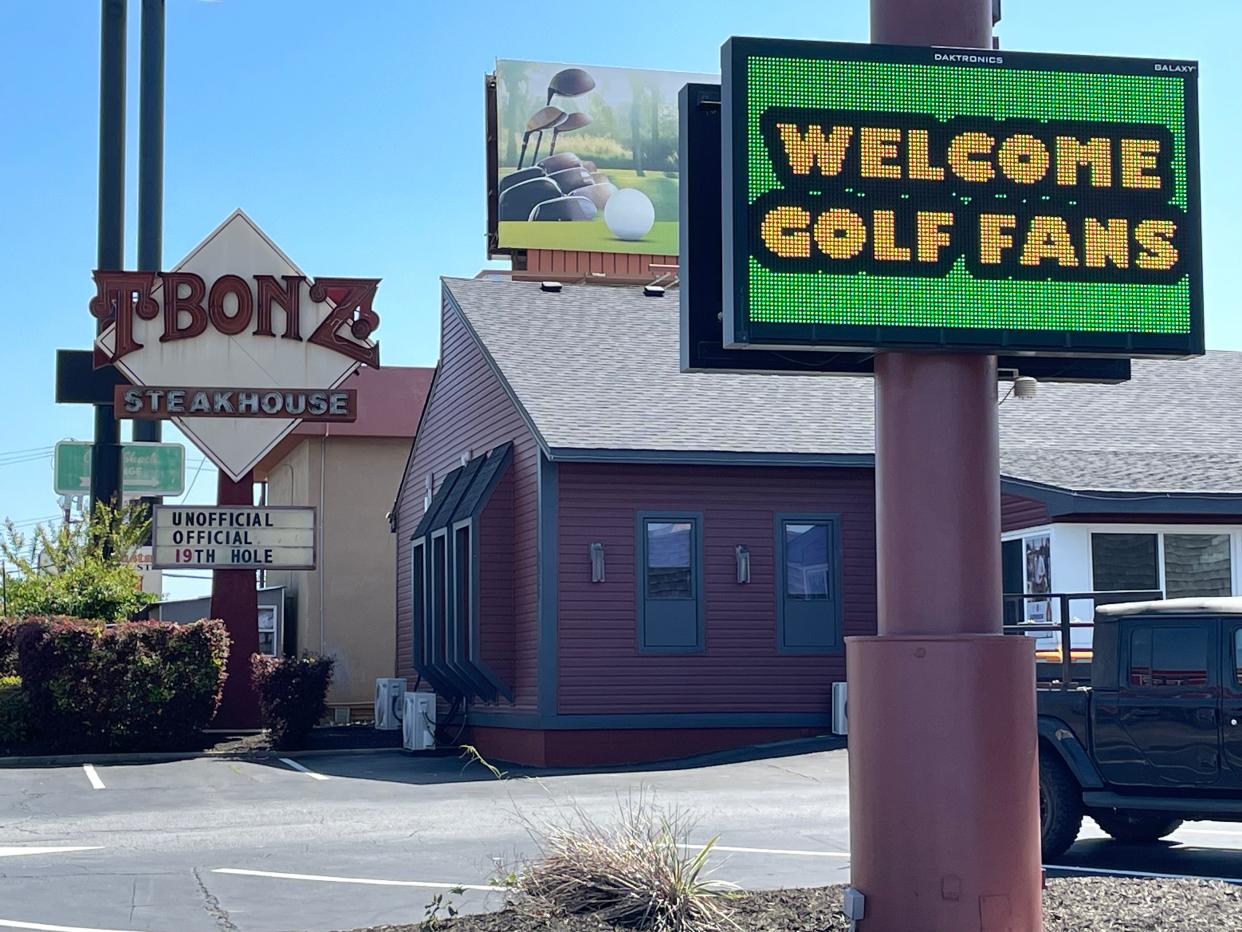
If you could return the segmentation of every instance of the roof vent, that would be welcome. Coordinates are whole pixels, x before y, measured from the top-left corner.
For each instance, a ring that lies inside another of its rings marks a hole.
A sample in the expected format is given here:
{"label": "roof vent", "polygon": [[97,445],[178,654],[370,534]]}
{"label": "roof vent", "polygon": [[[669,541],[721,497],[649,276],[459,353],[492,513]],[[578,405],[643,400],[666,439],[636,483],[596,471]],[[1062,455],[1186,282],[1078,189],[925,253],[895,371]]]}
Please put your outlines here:
{"label": "roof vent", "polygon": [[644,296],[651,297],[663,297],[665,293],[665,288],[659,285],[649,284],[644,286],[643,291]]}
{"label": "roof vent", "polygon": [[542,281],[540,287],[543,292],[552,293],[560,293],[563,287],[562,283],[557,281]]}

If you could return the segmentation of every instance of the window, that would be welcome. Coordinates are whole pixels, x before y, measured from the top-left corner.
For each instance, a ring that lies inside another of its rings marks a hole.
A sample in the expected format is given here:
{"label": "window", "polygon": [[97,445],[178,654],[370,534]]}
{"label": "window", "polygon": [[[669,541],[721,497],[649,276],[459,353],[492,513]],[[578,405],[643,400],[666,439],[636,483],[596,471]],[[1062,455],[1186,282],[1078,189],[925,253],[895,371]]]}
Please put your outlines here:
{"label": "window", "polygon": [[431,662],[442,661],[446,656],[448,614],[446,602],[447,584],[446,534],[440,533],[432,536],[432,564],[431,571],[433,644]]}
{"label": "window", "polygon": [[1131,634],[1129,685],[1142,687],[1203,687],[1209,683],[1208,668],[1208,629],[1188,626],[1183,628],[1139,628]]}
{"label": "window", "polygon": [[1157,534],[1095,533],[1091,535],[1093,587],[1097,591],[1120,590],[1154,590],[1160,588],[1157,555]]}
{"label": "window", "polygon": [[837,519],[833,516],[778,516],[778,563],[779,567],[778,612],[778,636],[780,649],[795,651],[824,651],[840,648],[840,628],[837,565],[838,558]]}
{"label": "window", "polygon": [[698,651],[703,647],[702,550],[700,520],[697,515],[640,515],[638,523],[638,604],[640,649],[660,651]]}
{"label": "window", "polygon": [[1234,631],[1234,671],[1235,683],[1242,684],[1242,627]]}
{"label": "window", "polygon": [[1164,534],[1165,593],[1167,598],[1228,596],[1232,594],[1232,576],[1230,556],[1230,538],[1228,534],[1169,534]]}
{"label": "window", "polygon": [[472,657],[471,595],[473,567],[471,557],[471,526],[466,524],[457,528],[454,533],[454,544],[455,612],[457,636],[457,653],[464,658]]}
{"label": "window", "polygon": [[411,553],[411,597],[412,619],[412,642],[415,651],[414,662],[417,666],[424,662],[428,654],[429,634],[426,624],[427,620],[426,558],[425,545],[421,539],[412,544]]}

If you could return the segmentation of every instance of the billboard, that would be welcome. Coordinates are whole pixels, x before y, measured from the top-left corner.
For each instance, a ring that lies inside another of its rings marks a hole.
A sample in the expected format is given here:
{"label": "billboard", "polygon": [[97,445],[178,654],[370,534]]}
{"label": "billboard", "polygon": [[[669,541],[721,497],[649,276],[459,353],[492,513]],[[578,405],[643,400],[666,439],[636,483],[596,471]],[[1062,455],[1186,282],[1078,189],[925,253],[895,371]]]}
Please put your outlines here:
{"label": "billboard", "polygon": [[489,155],[491,197],[495,197],[493,241],[500,250],[539,249],[674,255],[678,252],[678,92],[688,81],[715,80],[714,76],[557,63],[499,60],[496,65],[494,150]]}
{"label": "billboard", "polygon": [[734,38],[723,49],[722,149],[725,196],[724,345],[795,349],[943,349],[1063,355],[1183,356],[1203,352],[1195,63]]}

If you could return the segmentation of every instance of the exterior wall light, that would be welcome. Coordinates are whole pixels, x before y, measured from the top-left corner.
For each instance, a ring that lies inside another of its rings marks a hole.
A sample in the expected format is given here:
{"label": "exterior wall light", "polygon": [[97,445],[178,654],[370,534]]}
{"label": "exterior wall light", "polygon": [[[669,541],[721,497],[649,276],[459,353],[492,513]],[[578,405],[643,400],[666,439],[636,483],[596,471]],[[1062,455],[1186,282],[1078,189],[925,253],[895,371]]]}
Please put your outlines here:
{"label": "exterior wall light", "polygon": [[605,554],[603,542],[593,542],[590,546],[592,577],[591,581],[594,583],[601,583],[605,581]]}
{"label": "exterior wall light", "polygon": [[736,563],[736,575],[738,584],[746,584],[750,582],[750,553],[747,547],[743,545],[739,545],[735,547]]}

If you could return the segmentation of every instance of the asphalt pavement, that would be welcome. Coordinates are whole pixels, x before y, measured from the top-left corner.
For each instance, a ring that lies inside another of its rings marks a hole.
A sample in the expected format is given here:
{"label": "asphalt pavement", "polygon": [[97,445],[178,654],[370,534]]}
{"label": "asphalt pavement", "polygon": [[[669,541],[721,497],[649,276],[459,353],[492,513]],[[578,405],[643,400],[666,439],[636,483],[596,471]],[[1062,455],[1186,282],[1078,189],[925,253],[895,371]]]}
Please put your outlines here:
{"label": "asphalt pavement", "polygon": [[[530,832],[547,823],[574,819],[578,811],[602,822],[637,799],[684,812],[695,821],[692,843],[717,836],[716,877],[750,888],[821,885],[849,880],[847,752],[837,750],[687,768],[577,774],[513,772],[498,780],[484,768],[449,757],[418,757],[397,751],[252,761],[212,759],[0,770],[0,927],[56,932],[341,930],[424,919],[437,897],[463,911],[499,907],[505,894],[495,887],[516,861],[537,851]],[[1196,875],[1242,882],[1242,825],[1193,823],[1159,845],[1127,846],[1110,841],[1088,820],[1078,843],[1056,862],[1056,870]]]}

